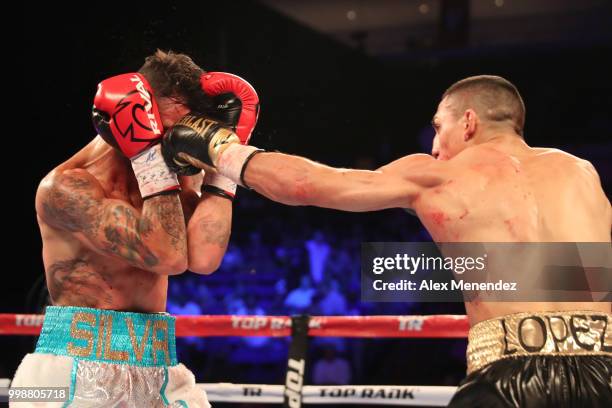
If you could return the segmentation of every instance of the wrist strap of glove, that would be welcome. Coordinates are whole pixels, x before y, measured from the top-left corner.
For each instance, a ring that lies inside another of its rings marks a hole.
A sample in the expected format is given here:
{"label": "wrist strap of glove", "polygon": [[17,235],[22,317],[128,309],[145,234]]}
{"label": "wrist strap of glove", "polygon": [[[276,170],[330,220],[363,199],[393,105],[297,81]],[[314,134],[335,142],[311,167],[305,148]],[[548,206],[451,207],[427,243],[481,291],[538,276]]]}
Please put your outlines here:
{"label": "wrist strap of glove", "polygon": [[139,188],[142,198],[146,199],[156,195],[180,191],[180,185],[176,174],[169,169],[165,162],[161,153],[161,144],[156,145],[144,151],[139,155],[131,159],[132,166]]}
{"label": "wrist strap of glove", "polygon": [[217,173],[211,173],[207,172],[203,183],[201,191],[207,193],[216,195],[220,197],[226,198],[232,201],[235,197],[236,190],[237,186],[233,181],[226,177]]}
{"label": "wrist strap of glove", "polygon": [[240,186],[251,189],[244,181],[244,174],[249,161],[258,153],[263,152],[264,151],[253,146],[247,146],[233,143],[223,151],[218,160],[216,168],[219,173]]}

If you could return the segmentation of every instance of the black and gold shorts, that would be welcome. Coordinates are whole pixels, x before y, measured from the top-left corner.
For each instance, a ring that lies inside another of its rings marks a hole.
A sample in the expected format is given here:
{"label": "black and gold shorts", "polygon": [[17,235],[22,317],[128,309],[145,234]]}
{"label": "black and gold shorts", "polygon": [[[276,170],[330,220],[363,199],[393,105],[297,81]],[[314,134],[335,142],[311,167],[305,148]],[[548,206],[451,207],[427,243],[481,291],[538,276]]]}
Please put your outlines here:
{"label": "black and gold shorts", "polygon": [[468,376],[459,387],[449,406],[454,408],[463,407],[475,408],[480,407],[612,407],[612,314],[591,311],[518,313],[477,323],[470,331],[467,354]]}

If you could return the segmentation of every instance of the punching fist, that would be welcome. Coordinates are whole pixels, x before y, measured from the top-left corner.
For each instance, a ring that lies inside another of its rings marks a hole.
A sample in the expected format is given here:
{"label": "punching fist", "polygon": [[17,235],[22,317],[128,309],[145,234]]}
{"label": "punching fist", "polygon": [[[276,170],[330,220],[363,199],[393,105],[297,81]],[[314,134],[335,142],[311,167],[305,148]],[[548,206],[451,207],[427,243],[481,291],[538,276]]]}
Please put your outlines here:
{"label": "punching fist", "polygon": [[[248,144],[249,139],[256,124],[259,112],[259,98],[254,88],[245,80],[235,75],[221,72],[209,72],[202,75],[200,80],[203,91],[212,99],[213,107],[204,112],[206,118],[186,117],[172,128],[164,142],[164,156],[169,166],[180,175],[192,175],[200,172],[201,164],[196,166],[178,155],[182,153],[209,166],[213,166],[221,146],[231,143]],[[234,200],[236,185],[233,181],[217,173],[209,171],[205,177],[205,183],[201,186],[203,192]],[[228,135],[228,131],[227,127],[233,131],[234,136]]]}
{"label": "punching fist", "polygon": [[175,123],[167,132],[163,140],[163,155],[169,167],[179,174],[190,173],[191,165],[196,165],[198,170],[207,166],[214,167],[220,150],[229,144],[241,142],[240,138],[228,128],[224,127],[218,122],[203,116],[199,116],[188,114]]}

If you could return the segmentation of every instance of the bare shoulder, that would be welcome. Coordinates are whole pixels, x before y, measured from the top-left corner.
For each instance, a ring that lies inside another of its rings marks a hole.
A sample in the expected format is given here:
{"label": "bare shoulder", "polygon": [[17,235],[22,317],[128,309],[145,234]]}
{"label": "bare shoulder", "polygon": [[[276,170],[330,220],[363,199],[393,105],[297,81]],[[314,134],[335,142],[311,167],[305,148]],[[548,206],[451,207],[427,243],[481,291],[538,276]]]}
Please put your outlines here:
{"label": "bare shoulder", "polygon": [[544,158],[557,161],[568,164],[571,163],[586,162],[586,161],[576,156],[557,148],[543,147],[530,147],[537,157]]}
{"label": "bare shoulder", "polygon": [[400,158],[386,165],[379,168],[378,170],[384,173],[401,175],[403,174],[410,173],[416,170],[421,170],[427,168],[435,167],[437,162],[439,165],[444,162],[438,161],[431,155],[418,153],[419,154],[411,154]]}
{"label": "bare shoulder", "polygon": [[544,159],[547,161],[547,165],[551,165],[560,170],[562,169],[569,173],[573,173],[580,176],[592,178],[599,181],[599,176],[594,166],[589,161],[556,148],[552,148],[534,147],[533,150],[538,158]]}
{"label": "bare shoulder", "polygon": [[39,197],[44,198],[56,193],[96,193],[103,192],[102,187],[96,178],[85,169],[75,168],[66,169],[56,168],[44,177],[39,184],[36,195],[38,200]]}
{"label": "bare shoulder", "polygon": [[36,210],[39,217],[44,221],[52,226],[72,231],[76,231],[85,227],[86,214],[96,207],[100,200],[104,198],[104,190],[96,178],[84,169],[65,169],[57,168],[44,177],[38,187],[36,195]]}
{"label": "bare shoulder", "polygon": [[415,185],[419,188],[428,188],[437,186],[448,180],[452,174],[452,165],[446,161],[436,160],[433,156],[426,154],[411,154],[394,161],[378,169],[386,179],[397,185],[403,185],[408,187],[409,194],[413,194]]}

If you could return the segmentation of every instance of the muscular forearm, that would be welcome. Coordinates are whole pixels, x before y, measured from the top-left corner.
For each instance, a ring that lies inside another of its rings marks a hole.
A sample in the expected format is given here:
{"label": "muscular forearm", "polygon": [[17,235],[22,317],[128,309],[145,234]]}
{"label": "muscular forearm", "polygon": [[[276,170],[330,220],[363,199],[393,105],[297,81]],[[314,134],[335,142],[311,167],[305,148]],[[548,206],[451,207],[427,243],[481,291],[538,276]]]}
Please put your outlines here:
{"label": "muscular forearm", "polygon": [[181,203],[178,195],[162,195],[146,200],[142,212],[142,219],[146,220],[157,227],[154,232],[149,238],[149,243],[157,248],[158,251],[169,259],[175,259],[178,263],[183,265],[182,271],[186,270],[187,248],[187,235],[184,215]]}
{"label": "muscular forearm", "polygon": [[275,201],[290,205],[308,205],[354,212],[369,211],[395,207],[405,207],[419,190],[418,186],[390,172],[335,168],[323,165],[301,157],[277,153],[259,153],[253,157],[247,165],[244,174],[244,182],[259,193]]}
{"label": "muscular forearm", "polygon": [[321,205],[318,201],[325,174],[328,168],[305,158],[279,153],[261,153],[254,156],[249,163],[244,174],[244,179],[247,185],[272,200],[289,205]]}
{"label": "muscular forearm", "polygon": [[80,240],[91,249],[123,260],[136,267],[162,274],[175,274],[185,270],[187,263],[185,222],[179,198],[176,194],[153,197],[144,202],[142,212],[136,209],[128,203],[122,200],[106,198],[104,190],[98,181],[87,172],[79,168],[52,174],[40,184],[36,199],[36,207],[39,217],[52,227],[73,233]]}
{"label": "muscular forearm", "polygon": [[[407,156],[375,171],[335,168],[323,165],[301,157],[278,153],[258,153],[253,146],[241,146],[235,143],[226,143],[211,159],[218,173],[237,183],[247,186],[272,200],[289,205],[309,205],[348,211],[370,211],[396,207],[408,208],[421,190],[432,184],[427,179],[432,178],[435,173],[427,169],[428,162],[436,162],[430,155],[415,155]],[[207,167],[202,161],[185,156],[185,160],[195,167]],[[420,156],[427,156],[426,161]]]}
{"label": "muscular forearm", "polygon": [[154,197],[146,200],[140,213],[128,205],[118,202],[108,205],[104,213],[101,231],[104,237],[98,237],[104,244],[105,250],[123,258],[134,265],[155,272],[167,274],[173,274],[183,272],[187,267],[186,229],[180,201],[177,194]]}
{"label": "muscular forearm", "polygon": [[196,273],[203,274],[209,274],[218,269],[227,248],[231,232],[232,204],[230,200],[214,195],[203,193],[202,198],[188,224],[188,238],[189,270]]}

